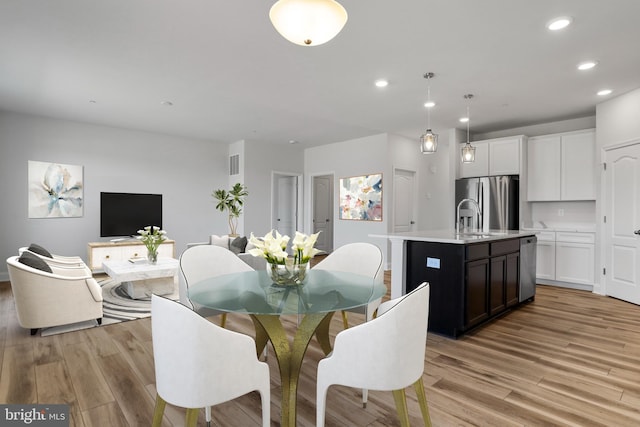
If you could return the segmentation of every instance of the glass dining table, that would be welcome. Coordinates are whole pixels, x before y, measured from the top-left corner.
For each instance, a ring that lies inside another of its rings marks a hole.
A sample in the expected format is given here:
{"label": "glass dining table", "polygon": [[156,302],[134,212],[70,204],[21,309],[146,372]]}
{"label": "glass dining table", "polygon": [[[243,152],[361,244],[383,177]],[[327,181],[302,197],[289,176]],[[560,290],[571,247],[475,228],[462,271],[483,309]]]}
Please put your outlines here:
{"label": "glass dining table", "polygon": [[[189,298],[194,302],[222,312],[249,314],[255,327],[256,354],[261,354],[267,343],[271,341],[279,367],[282,387],[281,418],[281,426],[296,426],[296,414],[297,388],[303,357],[314,334],[325,354],[330,354],[329,327],[334,312],[364,306],[386,294],[387,288],[383,283],[375,282],[372,278],[351,273],[310,269],[302,284],[293,286],[280,286],[273,284],[267,272],[263,270],[235,273],[209,278],[192,285],[189,289]],[[280,316],[293,315],[302,316],[291,343],[288,338]]]}

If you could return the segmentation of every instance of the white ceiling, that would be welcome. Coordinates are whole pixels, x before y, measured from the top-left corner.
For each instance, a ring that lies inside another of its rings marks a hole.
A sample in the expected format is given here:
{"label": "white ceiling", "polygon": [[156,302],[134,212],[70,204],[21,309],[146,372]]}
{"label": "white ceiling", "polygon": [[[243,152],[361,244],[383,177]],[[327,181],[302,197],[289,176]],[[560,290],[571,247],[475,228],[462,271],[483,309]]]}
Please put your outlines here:
{"label": "white ceiling", "polygon": [[[315,47],[300,47],[284,40],[271,25],[267,15],[273,0],[0,0],[0,109],[223,142],[245,140],[284,143],[294,139],[307,147],[390,131],[416,140],[425,129],[427,81],[422,77],[427,70],[436,74],[431,83],[431,98],[438,103],[431,113],[432,127],[436,133],[455,127],[465,128],[458,121],[468,107],[463,94],[475,94],[471,104],[471,132],[483,132],[593,115],[596,103],[640,87],[640,0],[340,0],[350,17],[343,31],[329,43]],[[551,18],[566,14],[575,18],[571,27],[553,34],[544,27]],[[597,68],[584,72],[575,70],[578,63],[589,58],[600,61]],[[373,85],[377,78],[387,78],[391,84],[383,90]],[[607,87],[614,91],[608,98],[597,97],[595,91]],[[172,101],[173,107],[163,106],[161,101]]]}

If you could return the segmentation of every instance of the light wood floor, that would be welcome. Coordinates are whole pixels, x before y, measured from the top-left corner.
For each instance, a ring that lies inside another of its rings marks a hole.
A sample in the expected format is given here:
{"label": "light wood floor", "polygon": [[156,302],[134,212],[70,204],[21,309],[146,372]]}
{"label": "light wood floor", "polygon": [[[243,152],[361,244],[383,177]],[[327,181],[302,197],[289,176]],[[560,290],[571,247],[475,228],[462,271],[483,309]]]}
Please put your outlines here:
{"label": "light wood floor", "polygon": [[[429,333],[424,378],[434,426],[514,426],[560,425],[583,426],[640,426],[640,307],[587,292],[539,285],[535,301],[518,309],[458,340],[452,340]],[[154,403],[154,375],[150,320],[144,319],[48,337],[32,337],[18,326],[9,283],[0,284],[0,403],[67,403],[71,404],[72,426],[150,426]],[[360,391],[336,386],[329,391],[327,426],[398,426],[391,393],[371,391],[366,410],[360,405]],[[313,426],[315,418],[315,372],[322,353],[314,341],[304,362],[299,392],[298,426]],[[214,408],[214,424],[222,426],[251,426],[260,424],[259,395],[254,393]],[[274,356],[268,357],[272,379],[271,426],[279,425],[279,381]],[[229,328],[253,334],[253,328],[247,316],[230,316]],[[420,412],[412,389],[407,389],[412,425],[421,426]],[[165,426],[182,426],[184,412],[177,408],[167,408]],[[337,315],[332,324],[333,335],[342,328]],[[295,327],[295,319],[287,319],[287,328]]]}

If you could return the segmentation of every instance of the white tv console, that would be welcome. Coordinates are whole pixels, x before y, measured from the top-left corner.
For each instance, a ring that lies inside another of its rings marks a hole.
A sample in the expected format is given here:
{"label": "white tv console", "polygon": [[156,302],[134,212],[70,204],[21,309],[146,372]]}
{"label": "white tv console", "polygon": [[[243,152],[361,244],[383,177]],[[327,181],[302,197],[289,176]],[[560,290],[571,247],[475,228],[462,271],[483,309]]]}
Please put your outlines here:
{"label": "white tv console", "polygon": [[[143,243],[136,239],[129,239],[124,241],[96,242],[92,242],[88,243],[88,260],[89,268],[94,272],[103,271],[102,265],[103,261],[126,261],[132,258],[146,258],[147,254],[147,250]],[[175,258],[175,240],[167,240],[158,247],[158,258]]]}

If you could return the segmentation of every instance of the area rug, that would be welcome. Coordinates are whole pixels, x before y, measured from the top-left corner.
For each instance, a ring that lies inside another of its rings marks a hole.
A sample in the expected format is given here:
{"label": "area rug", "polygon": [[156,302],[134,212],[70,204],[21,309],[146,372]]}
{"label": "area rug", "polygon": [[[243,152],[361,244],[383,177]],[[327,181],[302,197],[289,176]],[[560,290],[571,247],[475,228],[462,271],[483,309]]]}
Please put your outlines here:
{"label": "area rug", "polygon": [[[125,286],[120,283],[115,281],[108,277],[97,278],[98,284],[101,286],[103,295],[103,316],[102,325],[108,325],[126,321],[139,319],[151,316],[151,299],[149,298],[135,300],[130,298],[125,290]],[[98,326],[95,320],[88,321],[42,329],[41,336],[46,336],[96,327]],[[165,297],[178,301],[178,284],[176,279],[175,293],[169,295],[165,295]]]}

